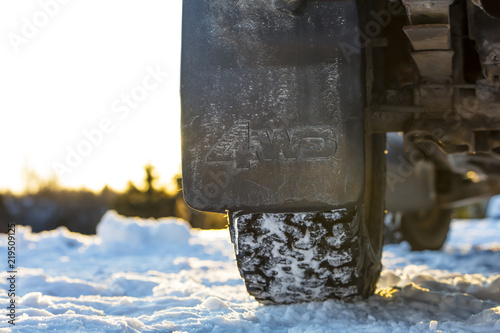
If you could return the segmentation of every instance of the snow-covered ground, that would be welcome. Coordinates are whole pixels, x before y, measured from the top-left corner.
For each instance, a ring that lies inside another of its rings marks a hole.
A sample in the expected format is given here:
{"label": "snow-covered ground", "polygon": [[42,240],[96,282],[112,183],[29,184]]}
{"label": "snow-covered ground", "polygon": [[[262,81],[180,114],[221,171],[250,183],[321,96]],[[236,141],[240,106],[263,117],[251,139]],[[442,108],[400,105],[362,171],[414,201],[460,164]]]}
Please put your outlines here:
{"label": "snow-covered ground", "polygon": [[17,237],[16,315],[15,326],[9,324],[7,315],[9,280],[7,269],[7,238],[0,236],[0,258],[4,268],[0,276],[0,332],[297,332],[426,332],[430,331],[455,332],[500,332],[500,220],[454,221],[448,243],[441,252],[411,252],[406,243],[384,247],[383,270],[376,295],[366,300],[339,301],[335,300],[286,306],[262,306],[248,295],[237,270],[227,230],[209,231],[191,230],[184,221],[164,218],[158,222],[120,217],[115,212],[108,212],[99,224],[97,237],[72,233],[63,228],[34,235],[27,227],[17,227]]}

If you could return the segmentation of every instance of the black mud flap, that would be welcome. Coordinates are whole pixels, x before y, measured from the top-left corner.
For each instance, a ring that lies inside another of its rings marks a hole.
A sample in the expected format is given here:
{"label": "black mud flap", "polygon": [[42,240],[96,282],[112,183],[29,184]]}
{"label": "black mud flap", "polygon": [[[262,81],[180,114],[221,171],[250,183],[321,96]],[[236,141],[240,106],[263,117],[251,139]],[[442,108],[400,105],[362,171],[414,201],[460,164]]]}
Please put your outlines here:
{"label": "black mud flap", "polygon": [[195,209],[216,212],[232,211],[265,212],[324,211],[357,202],[362,197],[364,182],[364,85],[365,70],[361,51],[352,52],[358,21],[356,1],[222,0],[184,0],[183,13],[182,67],[181,74],[183,180],[185,199]]}

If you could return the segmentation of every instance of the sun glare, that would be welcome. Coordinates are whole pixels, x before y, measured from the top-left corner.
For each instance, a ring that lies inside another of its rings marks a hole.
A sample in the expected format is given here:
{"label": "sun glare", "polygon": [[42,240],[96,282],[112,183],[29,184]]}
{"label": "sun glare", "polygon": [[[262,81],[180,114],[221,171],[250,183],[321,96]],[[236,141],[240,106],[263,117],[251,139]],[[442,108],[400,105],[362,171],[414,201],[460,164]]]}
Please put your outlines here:
{"label": "sun glare", "polygon": [[3,93],[0,102],[0,133],[2,161],[0,165],[0,189],[18,191],[25,187],[26,168],[33,171],[43,178],[58,177],[61,184],[67,187],[84,187],[97,191],[107,184],[116,189],[123,189],[129,180],[140,182],[143,176],[143,165],[150,163],[154,165],[164,184],[179,172],[180,156],[180,122],[179,79],[181,15],[181,1],[150,0],[145,2],[116,0],[106,2],[91,0],[82,2],[54,1],[48,8],[35,1],[0,3],[0,18],[3,40],[1,45],[0,88]]}

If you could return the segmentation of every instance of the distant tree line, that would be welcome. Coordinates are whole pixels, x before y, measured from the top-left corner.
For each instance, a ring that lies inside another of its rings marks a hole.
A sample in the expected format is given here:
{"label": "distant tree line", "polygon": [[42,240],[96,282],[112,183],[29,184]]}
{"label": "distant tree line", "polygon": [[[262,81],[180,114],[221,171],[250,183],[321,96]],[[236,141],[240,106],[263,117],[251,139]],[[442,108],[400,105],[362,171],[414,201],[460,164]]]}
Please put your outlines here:
{"label": "distant tree line", "polygon": [[183,199],[181,178],[177,176],[177,191],[171,193],[164,188],[160,188],[156,186],[157,177],[153,166],[149,164],[144,167],[145,174],[144,187],[140,188],[130,181],[125,192],[117,192],[106,186],[98,193],[87,190],[71,190],[62,188],[54,182],[49,182],[34,191],[20,195],[8,193],[0,194],[0,232],[6,232],[6,226],[11,220],[20,225],[30,225],[34,232],[54,229],[62,225],[72,231],[87,234],[94,234],[98,223],[105,212],[110,209],[116,210],[119,214],[127,216],[136,216],[144,218],[177,217],[187,220],[194,228],[211,229],[225,228],[227,219],[221,214],[215,214],[198,212],[188,207]]}
{"label": "distant tree line", "polygon": [[119,214],[127,216],[137,216],[145,218],[158,218],[168,216],[172,216],[182,218],[188,221],[194,228],[211,229],[220,229],[226,227],[226,218],[221,214],[205,213],[194,210],[187,206],[184,200],[182,190],[182,180],[180,176],[176,177],[177,189],[174,194],[170,193],[163,188],[157,188],[156,183],[157,177],[154,172],[154,168],[150,163],[144,167],[145,175],[144,181],[145,187],[142,191],[131,182],[128,183],[127,190],[123,193],[118,194],[112,203],[111,208],[116,210]]}

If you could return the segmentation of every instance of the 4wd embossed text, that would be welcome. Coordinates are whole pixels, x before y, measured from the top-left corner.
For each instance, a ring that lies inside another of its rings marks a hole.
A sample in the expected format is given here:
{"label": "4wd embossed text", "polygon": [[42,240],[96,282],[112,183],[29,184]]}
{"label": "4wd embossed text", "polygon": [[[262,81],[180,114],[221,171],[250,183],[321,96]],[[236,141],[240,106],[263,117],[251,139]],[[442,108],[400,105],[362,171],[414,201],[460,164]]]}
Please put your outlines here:
{"label": "4wd embossed text", "polygon": [[303,161],[326,160],[334,157],[337,151],[337,136],[335,131],[332,127],[323,125],[313,126],[303,126],[292,128],[258,129],[251,129],[249,121],[240,121],[233,125],[210,150],[204,159],[208,163],[233,163],[235,169],[249,169],[253,163],[270,162],[279,160],[290,161]]}

